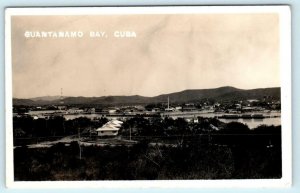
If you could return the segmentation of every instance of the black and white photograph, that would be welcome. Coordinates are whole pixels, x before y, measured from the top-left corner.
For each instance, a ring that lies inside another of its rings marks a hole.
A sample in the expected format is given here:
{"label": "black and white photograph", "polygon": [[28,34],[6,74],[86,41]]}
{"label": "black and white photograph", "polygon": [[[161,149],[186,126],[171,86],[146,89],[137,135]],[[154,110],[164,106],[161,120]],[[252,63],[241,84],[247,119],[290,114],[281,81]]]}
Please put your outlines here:
{"label": "black and white photograph", "polygon": [[28,8],[12,8],[6,10],[6,75],[7,79],[6,112],[7,178],[11,184],[39,182],[67,182],[71,184],[90,182],[109,182],[113,186],[114,182],[127,182],[166,183],[208,183],[212,186],[227,183],[231,186],[239,186],[247,181],[248,185],[263,186],[288,186],[291,181],[291,108],[289,6],[219,6],[215,7],[187,6],[169,7]]}

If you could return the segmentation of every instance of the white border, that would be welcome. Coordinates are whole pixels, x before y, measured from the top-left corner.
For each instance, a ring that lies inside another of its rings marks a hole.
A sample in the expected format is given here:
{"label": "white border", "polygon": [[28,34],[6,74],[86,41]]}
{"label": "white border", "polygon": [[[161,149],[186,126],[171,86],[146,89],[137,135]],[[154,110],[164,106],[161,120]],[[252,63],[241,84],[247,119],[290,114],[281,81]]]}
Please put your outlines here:
{"label": "white border", "polygon": [[[290,187],[292,182],[292,140],[291,133],[292,129],[291,120],[291,29],[291,15],[289,6],[169,6],[157,7],[85,7],[81,8],[77,7],[67,8],[7,8],[5,11],[5,91],[6,135],[6,186],[10,188],[263,188],[270,187],[274,188],[285,187]],[[61,181],[15,182],[13,176],[13,150],[12,117],[12,69],[11,46],[11,16],[20,15],[105,15],[150,14],[214,14],[260,13],[278,13],[280,20],[280,63],[282,112],[281,114],[282,122],[282,179],[276,179],[238,180],[176,180],[132,181]]]}

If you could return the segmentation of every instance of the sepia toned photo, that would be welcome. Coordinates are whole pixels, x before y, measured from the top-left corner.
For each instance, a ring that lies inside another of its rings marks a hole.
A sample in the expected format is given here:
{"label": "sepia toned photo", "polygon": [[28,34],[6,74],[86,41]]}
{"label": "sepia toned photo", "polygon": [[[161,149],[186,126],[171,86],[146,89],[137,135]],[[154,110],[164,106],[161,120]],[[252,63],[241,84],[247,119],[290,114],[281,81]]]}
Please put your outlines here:
{"label": "sepia toned photo", "polygon": [[173,182],[202,184],[209,183],[218,185],[227,180],[232,187],[241,183],[241,179],[258,186],[286,186],[290,184],[291,169],[290,72],[289,6],[219,7],[194,7],[48,8],[14,8],[6,10],[6,49],[7,167],[7,179],[11,184],[41,182],[68,182],[72,184],[89,182],[98,183],[109,182],[111,186],[120,182],[137,184],[141,180],[159,187],[161,183]]}

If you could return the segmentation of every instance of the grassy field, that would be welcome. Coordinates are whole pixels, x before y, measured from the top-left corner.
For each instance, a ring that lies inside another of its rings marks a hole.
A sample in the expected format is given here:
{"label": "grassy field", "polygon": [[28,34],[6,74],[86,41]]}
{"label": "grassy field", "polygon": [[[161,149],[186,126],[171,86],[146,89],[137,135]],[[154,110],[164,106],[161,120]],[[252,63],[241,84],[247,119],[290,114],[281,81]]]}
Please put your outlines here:
{"label": "grassy field", "polygon": [[[65,180],[140,180],[191,179],[264,179],[281,178],[282,174],[281,133],[281,126],[269,126],[263,125],[250,130],[247,125],[237,122],[225,123],[213,118],[199,118],[199,123],[188,123],[183,119],[146,119],[142,117],[138,117],[127,120],[123,125],[116,140],[110,139],[105,140],[95,137],[90,137],[87,131],[91,128],[96,128],[104,124],[108,120],[91,120],[82,118],[70,121],[66,121],[59,117],[47,120],[36,121],[26,117],[14,120],[14,136],[14,175],[16,181]],[[37,139],[39,144],[48,143],[47,147],[43,148],[35,145]],[[81,132],[81,145],[78,144],[78,132]],[[130,133],[134,142],[128,142]],[[89,142],[89,146],[84,145]]]}
{"label": "grassy field", "polygon": [[49,148],[36,148],[30,149],[26,147],[22,147],[14,149],[15,179],[17,181],[64,180],[144,180],[187,179],[256,179],[281,178],[281,148],[279,144],[271,147],[260,144],[227,145],[225,144],[208,144],[198,143],[194,141],[187,141],[176,147],[160,145],[151,145],[146,141],[142,141],[137,144],[132,146],[117,146],[113,147],[109,146],[100,147],[96,146],[81,147],[81,160],[79,154],[80,150],[77,142],[72,142],[70,146],[66,146],[61,142]]}

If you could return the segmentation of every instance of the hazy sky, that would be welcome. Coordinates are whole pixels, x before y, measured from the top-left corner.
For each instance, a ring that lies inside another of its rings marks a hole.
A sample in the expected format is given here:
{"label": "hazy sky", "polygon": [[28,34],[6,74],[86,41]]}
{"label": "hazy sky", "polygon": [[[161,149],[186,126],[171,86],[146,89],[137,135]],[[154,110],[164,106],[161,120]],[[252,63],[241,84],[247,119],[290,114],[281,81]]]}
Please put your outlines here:
{"label": "hazy sky", "polygon": [[[19,98],[26,98],[49,95],[60,95],[60,89],[63,88],[63,95],[68,96],[138,95],[151,96],[190,89],[214,88],[224,86],[232,86],[245,89],[280,86],[279,51],[279,22],[277,14],[193,14],[189,15],[144,15],[132,16],[128,15],[84,16],[12,16],[12,56],[13,78],[13,96]],[[31,32],[52,31],[82,31],[85,35],[81,38],[26,38],[23,34],[27,31]],[[114,32],[124,30],[135,31],[137,38],[118,38],[113,36]],[[107,38],[89,38],[89,31],[106,31]]]}

